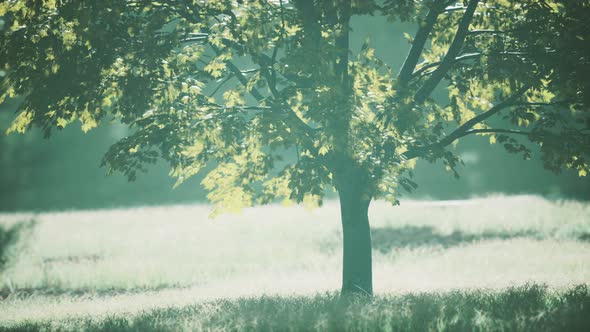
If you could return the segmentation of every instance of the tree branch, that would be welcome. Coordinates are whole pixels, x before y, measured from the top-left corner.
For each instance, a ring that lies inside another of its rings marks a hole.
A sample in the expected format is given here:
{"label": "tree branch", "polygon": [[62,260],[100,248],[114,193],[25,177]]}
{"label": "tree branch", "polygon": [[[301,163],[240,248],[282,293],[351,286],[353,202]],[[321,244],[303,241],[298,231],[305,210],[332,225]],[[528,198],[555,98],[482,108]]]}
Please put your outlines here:
{"label": "tree branch", "polygon": [[530,84],[524,86],[506,100],[498,104],[486,111],[474,117],[467,121],[452,132],[435,143],[409,150],[402,155],[406,158],[410,159],[424,155],[433,150],[441,149],[449,145],[459,138],[469,134],[474,133],[483,129],[472,130],[471,128],[477,124],[480,123],[504,109],[511,106],[514,106],[516,101],[527,91],[532,87]]}
{"label": "tree branch", "polygon": [[464,41],[468,33],[470,24],[472,20],[477,6],[480,0],[470,0],[465,13],[461,19],[455,36],[444,58],[438,68],[434,71],[432,75],[417,92],[414,99],[417,104],[421,104],[425,101],[445,75],[455,60],[454,60],[460,52],[463,46]]}
{"label": "tree branch", "polygon": [[406,58],[398,76],[398,80],[403,83],[408,83],[412,76],[412,74],[416,65],[419,60],[432,29],[437,20],[438,16],[442,13],[445,5],[444,1],[437,1],[429,11],[423,24],[421,24],[416,34],[410,50]]}

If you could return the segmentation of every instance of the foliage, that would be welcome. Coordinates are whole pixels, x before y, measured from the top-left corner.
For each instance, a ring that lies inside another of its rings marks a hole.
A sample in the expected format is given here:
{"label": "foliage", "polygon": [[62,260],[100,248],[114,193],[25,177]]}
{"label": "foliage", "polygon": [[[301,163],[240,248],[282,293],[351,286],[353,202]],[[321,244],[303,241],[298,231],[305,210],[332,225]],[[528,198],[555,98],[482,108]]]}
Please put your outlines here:
{"label": "foliage", "polygon": [[[448,147],[459,138],[473,134],[490,135],[490,143],[502,143],[508,151],[530,156],[523,139],[540,145],[545,166],[553,170],[569,167],[586,176],[590,143],[590,118],[588,110],[589,32],[585,21],[590,11],[589,1],[542,0],[430,1],[289,1],[285,0],[251,1],[131,0],[125,1],[11,0],[0,3],[0,15],[6,23],[0,39],[0,68],[5,75],[0,88],[0,101],[18,95],[26,98],[8,132],[24,132],[33,125],[42,128],[46,135],[79,121],[85,133],[104,121],[120,121],[132,127],[135,132],[112,146],[102,159],[109,172],[121,171],[132,180],[160,157],[168,161],[178,184],[211,164],[218,165],[202,181],[219,209],[234,209],[279,198],[320,203],[327,187],[339,190],[352,170],[364,180],[363,195],[396,203],[400,188],[412,191],[412,158],[441,159],[453,174],[461,161]],[[377,57],[368,43],[356,54],[349,47],[349,17],[369,14],[416,22],[420,25],[400,74]],[[489,121],[495,114],[511,121],[508,128],[493,128]],[[447,86],[448,102],[430,97],[439,85]],[[285,163],[282,159],[285,153],[296,153],[295,162]]]}

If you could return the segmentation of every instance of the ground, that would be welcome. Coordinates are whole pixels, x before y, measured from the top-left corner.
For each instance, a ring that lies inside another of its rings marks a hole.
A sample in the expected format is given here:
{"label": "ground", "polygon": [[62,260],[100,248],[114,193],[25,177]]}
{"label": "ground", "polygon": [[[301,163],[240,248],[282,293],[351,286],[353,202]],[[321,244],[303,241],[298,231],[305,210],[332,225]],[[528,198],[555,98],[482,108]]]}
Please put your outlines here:
{"label": "ground", "polygon": [[242,215],[223,215],[212,220],[207,217],[211,210],[207,205],[192,205],[31,214],[0,214],[0,330],[136,330],[391,330],[590,330],[590,203],[570,201],[551,201],[535,196],[498,196],[460,201],[405,201],[397,208],[378,202],[372,204],[370,212],[374,250],[374,299],[338,297],[341,268],[340,230],[337,202],[329,202],[322,208],[309,211],[302,207],[269,206],[245,210]]}

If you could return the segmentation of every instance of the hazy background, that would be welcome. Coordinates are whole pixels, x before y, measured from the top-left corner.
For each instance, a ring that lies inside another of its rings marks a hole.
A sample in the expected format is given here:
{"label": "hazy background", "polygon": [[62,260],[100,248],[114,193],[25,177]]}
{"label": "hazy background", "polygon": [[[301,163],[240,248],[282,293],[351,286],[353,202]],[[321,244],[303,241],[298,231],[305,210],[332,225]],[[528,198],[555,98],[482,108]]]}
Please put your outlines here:
{"label": "hazy background", "polygon": [[[99,167],[102,156],[111,144],[128,134],[128,129],[121,125],[104,125],[85,134],[81,132],[78,124],[71,124],[64,130],[56,131],[50,140],[44,139],[40,130],[32,130],[25,135],[14,134],[9,136],[3,134],[13,118],[16,100],[0,105],[0,188],[0,211],[78,209],[153,204],[171,204],[204,201],[206,194],[200,185],[201,176],[194,177],[176,189],[172,190],[173,179],[168,176],[168,167],[164,162],[154,166],[149,173],[140,175],[136,182],[130,183],[121,175],[106,176],[106,170]],[[590,199],[590,179],[577,177],[572,171],[557,175],[543,169],[541,161],[537,159],[525,161],[519,156],[508,154],[500,144],[488,145],[488,137],[472,136],[459,141],[457,148],[466,165],[459,170],[461,178],[457,180],[439,164],[432,165],[424,161],[418,161],[415,180],[420,186],[413,194],[406,194],[405,197],[432,199],[454,199],[485,195],[492,193],[519,194],[537,194],[552,198],[572,198],[586,200]],[[376,54],[396,68],[400,67],[409,46],[401,31],[414,32],[414,27],[407,24],[390,24],[380,18],[362,17],[353,21],[352,48],[359,48],[365,38],[369,36],[371,46],[376,49]],[[438,91],[439,98],[444,98],[444,91]]]}

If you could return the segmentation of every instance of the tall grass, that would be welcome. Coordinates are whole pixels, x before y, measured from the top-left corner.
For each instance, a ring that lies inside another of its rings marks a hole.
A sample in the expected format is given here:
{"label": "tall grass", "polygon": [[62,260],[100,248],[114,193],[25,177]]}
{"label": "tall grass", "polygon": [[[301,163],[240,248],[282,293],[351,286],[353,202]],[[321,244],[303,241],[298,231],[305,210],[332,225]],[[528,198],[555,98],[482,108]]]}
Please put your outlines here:
{"label": "tall grass", "polygon": [[49,322],[23,322],[9,327],[5,330],[32,331],[190,331],[409,331],[587,331],[590,326],[590,291],[585,285],[560,292],[550,291],[545,287],[526,285],[501,291],[458,291],[439,293],[421,293],[399,296],[379,296],[373,299],[359,298],[343,298],[330,294],[301,297],[262,297],[212,301],[179,308],[164,308],[145,311],[134,315],[111,315],[99,319],[87,317]]}

